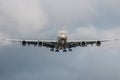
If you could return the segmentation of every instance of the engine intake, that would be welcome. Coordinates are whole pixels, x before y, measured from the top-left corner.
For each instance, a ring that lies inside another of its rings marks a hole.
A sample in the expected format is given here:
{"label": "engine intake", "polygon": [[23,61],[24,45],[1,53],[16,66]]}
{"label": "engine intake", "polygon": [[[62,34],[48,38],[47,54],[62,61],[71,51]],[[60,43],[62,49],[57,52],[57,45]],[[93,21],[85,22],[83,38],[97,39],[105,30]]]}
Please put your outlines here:
{"label": "engine intake", "polygon": [[41,41],[39,42],[38,43],[39,47],[41,47],[43,43]]}
{"label": "engine intake", "polygon": [[83,41],[81,44],[82,48],[83,47],[87,46],[86,42]]}
{"label": "engine intake", "polygon": [[22,46],[26,46],[27,42],[26,41],[22,41]]}
{"label": "engine intake", "polygon": [[97,41],[96,44],[96,46],[101,46],[101,41]]}

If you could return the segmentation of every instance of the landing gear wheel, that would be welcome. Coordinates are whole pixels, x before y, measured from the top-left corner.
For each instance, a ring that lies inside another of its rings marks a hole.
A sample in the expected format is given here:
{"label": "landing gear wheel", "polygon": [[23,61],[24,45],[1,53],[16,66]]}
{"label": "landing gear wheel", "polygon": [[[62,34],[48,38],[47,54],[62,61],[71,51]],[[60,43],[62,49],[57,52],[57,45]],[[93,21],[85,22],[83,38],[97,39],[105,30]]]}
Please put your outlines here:
{"label": "landing gear wheel", "polygon": [[70,53],[72,50],[73,49],[69,49]]}
{"label": "landing gear wheel", "polygon": [[50,51],[54,51],[53,47]]}
{"label": "landing gear wheel", "polygon": [[66,48],[64,51],[63,49],[63,52],[67,52]]}
{"label": "landing gear wheel", "polygon": [[55,50],[55,52],[59,52],[59,50]]}

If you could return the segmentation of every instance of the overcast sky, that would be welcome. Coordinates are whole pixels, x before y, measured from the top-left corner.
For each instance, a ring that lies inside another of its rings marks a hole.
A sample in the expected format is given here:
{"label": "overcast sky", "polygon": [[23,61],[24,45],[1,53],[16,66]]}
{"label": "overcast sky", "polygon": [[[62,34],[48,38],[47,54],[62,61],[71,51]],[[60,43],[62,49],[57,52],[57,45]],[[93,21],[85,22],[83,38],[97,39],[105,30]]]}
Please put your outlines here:
{"label": "overcast sky", "polygon": [[[69,38],[75,40],[75,39],[79,40],[92,40],[96,39],[98,40],[119,38],[120,32],[120,0],[0,0],[0,38],[21,39],[37,39],[42,40],[46,39],[50,40],[52,39],[56,39],[57,33],[59,30],[64,29],[68,32]],[[73,52],[69,52],[65,53],[62,52],[58,53],[50,52],[50,48],[30,47],[22,47],[20,44],[14,43],[11,44],[7,42],[2,42],[0,39],[0,80],[120,80],[120,44],[119,39],[117,42],[113,41],[108,43],[103,44],[101,47],[96,47],[96,46],[84,48],[79,47],[73,49]]]}

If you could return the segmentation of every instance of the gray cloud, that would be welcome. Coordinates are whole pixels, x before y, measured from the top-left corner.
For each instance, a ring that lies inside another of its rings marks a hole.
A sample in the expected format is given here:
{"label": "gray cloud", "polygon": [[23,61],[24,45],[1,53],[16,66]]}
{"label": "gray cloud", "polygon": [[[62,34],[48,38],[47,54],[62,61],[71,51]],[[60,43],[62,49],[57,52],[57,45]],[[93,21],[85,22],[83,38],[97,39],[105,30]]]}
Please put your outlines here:
{"label": "gray cloud", "polygon": [[[55,0],[57,1],[51,0],[20,0],[22,1],[16,0],[1,0],[0,3],[0,38],[7,38],[30,39],[56,39],[56,35],[59,30],[63,27],[67,30],[70,39],[110,39],[119,38],[120,33],[120,27],[119,18],[120,20],[119,11],[119,1],[115,0],[105,0],[107,1],[101,0],[91,0],[93,1],[85,0],[73,0],[75,1],[69,0]],[[0,47],[0,80],[49,80],[67,80],[65,79],[74,80],[119,80],[120,78],[119,76],[120,72],[119,68],[120,66],[119,62],[120,52],[119,48],[120,41],[116,42],[112,41],[104,44],[100,47],[94,47],[96,46],[84,48],[77,47],[79,48],[73,49],[73,53],[53,53],[48,50],[50,49],[35,47],[22,47],[18,44],[14,43],[10,45]]]}
{"label": "gray cloud", "polygon": [[74,38],[72,39],[84,39],[82,40],[89,39],[87,40],[91,39],[95,40],[96,39],[100,40],[105,39],[109,39],[113,40],[118,38],[119,40],[120,36],[119,33],[120,35],[120,28],[119,27],[115,28],[112,28],[103,30],[99,30],[95,27],[93,26],[89,26],[87,27],[79,27],[77,30],[70,34],[70,33],[69,31],[70,39]]}
{"label": "gray cloud", "polygon": [[84,26],[93,25],[97,26],[101,28],[106,28],[115,27],[119,26],[119,18],[120,20],[119,12],[120,14],[119,5],[119,1],[115,0],[116,1],[110,0],[112,1],[105,0],[107,1],[99,0],[95,1],[97,0],[88,1],[90,0],[73,0],[75,1],[69,0],[71,1],[65,0],[60,0],[62,1],[58,0],[54,1],[54,4],[53,2],[48,0],[49,1],[43,1],[44,3],[45,8],[48,13],[50,19],[52,24],[54,24],[56,26],[62,25],[66,25],[70,27],[71,29],[74,25],[75,30],[77,26]]}
{"label": "gray cloud", "polygon": [[[30,35],[31,33],[35,34],[45,27],[45,24],[46,26],[48,22],[47,17],[47,16],[44,12],[41,7],[38,3],[38,0],[29,0],[31,1],[24,0],[18,1],[20,0],[10,0],[12,1],[6,0],[1,0],[0,3],[1,3],[0,7],[2,8],[0,8],[1,14],[1,30],[9,30],[5,32],[9,32],[7,33],[11,32],[12,33],[14,29],[14,32],[19,35],[20,34],[22,36],[26,36],[26,37]],[[4,29],[3,27],[4,25]]]}

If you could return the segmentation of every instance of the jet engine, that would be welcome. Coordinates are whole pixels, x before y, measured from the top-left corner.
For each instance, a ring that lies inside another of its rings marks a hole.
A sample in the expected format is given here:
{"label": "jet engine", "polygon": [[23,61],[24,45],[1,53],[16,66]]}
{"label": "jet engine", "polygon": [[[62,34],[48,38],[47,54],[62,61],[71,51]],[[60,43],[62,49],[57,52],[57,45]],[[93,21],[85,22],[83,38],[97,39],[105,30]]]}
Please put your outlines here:
{"label": "jet engine", "polygon": [[26,41],[22,41],[22,46],[26,46],[27,42]]}
{"label": "jet engine", "polygon": [[83,41],[81,44],[82,48],[83,47],[87,46],[86,42]]}
{"label": "jet engine", "polygon": [[39,42],[38,43],[39,47],[41,47],[43,43],[41,41]]}
{"label": "jet engine", "polygon": [[101,41],[97,41],[96,44],[96,46],[101,46]]}

